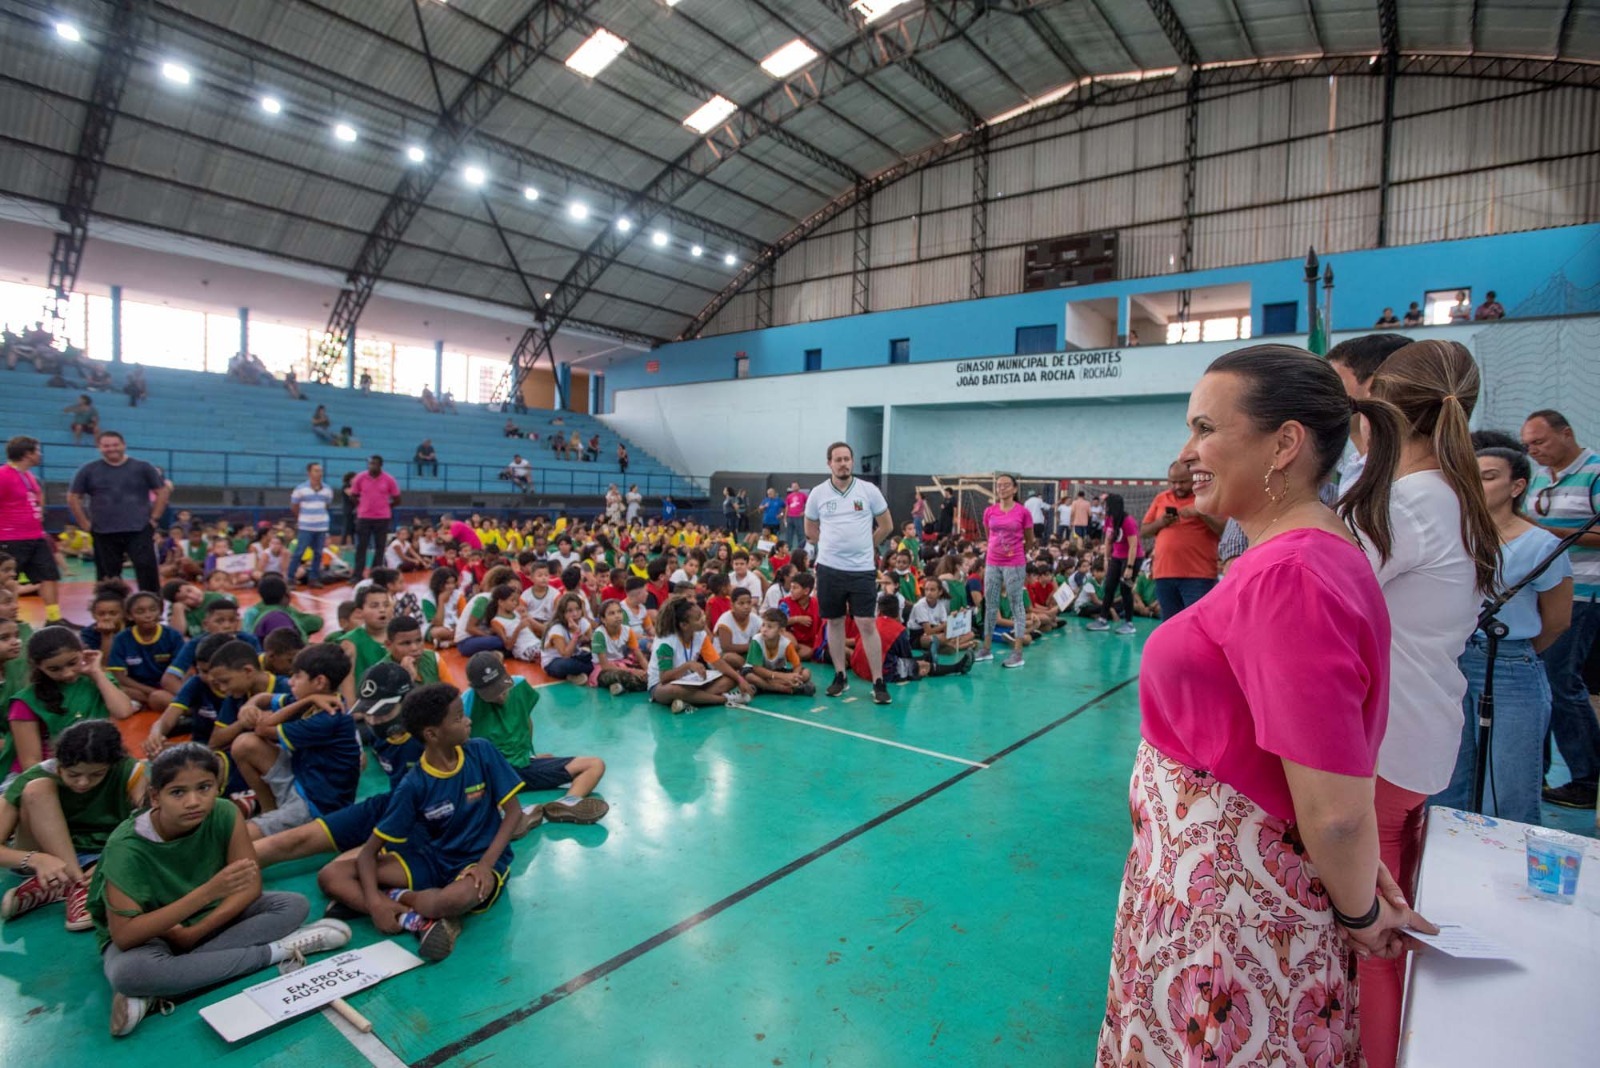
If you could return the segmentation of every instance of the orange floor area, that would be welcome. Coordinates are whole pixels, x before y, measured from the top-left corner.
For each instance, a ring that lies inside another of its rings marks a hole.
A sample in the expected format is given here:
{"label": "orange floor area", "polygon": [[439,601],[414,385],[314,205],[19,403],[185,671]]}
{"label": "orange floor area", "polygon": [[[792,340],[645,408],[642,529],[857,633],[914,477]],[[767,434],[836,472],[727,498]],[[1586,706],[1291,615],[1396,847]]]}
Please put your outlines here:
{"label": "orange floor area", "polygon": [[[337,606],[349,596],[350,586],[341,583],[327,585],[319,591],[297,590],[292,596],[295,607],[318,614],[331,621],[336,617]],[[90,620],[89,602],[94,588],[93,580],[63,581],[60,592],[61,612],[66,619],[82,624]],[[137,752],[157,717],[154,713],[140,712],[118,724],[130,751]],[[439,651],[441,679],[459,686],[465,685],[464,659],[454,648]],[[21,600],[21,618],[37,628],[45,623],[45,605],[38,596],[24,596]],[[509,661],[512,672],[523,676],[536,685],[552,682],[537,664]],[[259,599],[253,590],[240,590],[233,594],[242,608],[256,603]],[[408,587],[420,596],[427,593],[425,582],[415,582]]]}

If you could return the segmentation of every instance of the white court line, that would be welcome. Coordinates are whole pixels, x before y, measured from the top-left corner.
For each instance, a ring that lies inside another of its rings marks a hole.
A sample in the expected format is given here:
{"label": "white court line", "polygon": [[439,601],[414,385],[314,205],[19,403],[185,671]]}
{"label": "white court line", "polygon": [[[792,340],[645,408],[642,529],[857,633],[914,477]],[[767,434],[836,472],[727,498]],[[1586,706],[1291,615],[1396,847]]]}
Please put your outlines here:
{"label": "white court line", "polygon": [[335,1010],[330,1007],[322,1010],[322,1014],[343,1037],[375,1068],[405,1068],[406,1063],[383,1043],[374,1033],[359,1031]]}
{"label": "white court line", "polygon": [[730,706],[730,709],[737,708],[767,716],[807,726],[830,731],[970,766],[985,769],[990,768],[987,764],[862,733],[827,724],[760,709],[748,705]]}

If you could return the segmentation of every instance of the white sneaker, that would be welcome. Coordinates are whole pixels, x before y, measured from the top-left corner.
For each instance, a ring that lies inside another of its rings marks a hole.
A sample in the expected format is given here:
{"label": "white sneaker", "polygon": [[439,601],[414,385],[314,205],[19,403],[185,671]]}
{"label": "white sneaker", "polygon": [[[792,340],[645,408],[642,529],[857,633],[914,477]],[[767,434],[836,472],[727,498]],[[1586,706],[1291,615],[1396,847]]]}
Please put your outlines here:
{"label": "white sneaker", "polygon": [[341,948],[349,942],[352,936],[351,928],[341,920],[324,918],[302,927],[277,941],[277,945],[291,953],[297,953],[303,956]]}
{"label": "white sneaker", "polygon": [[974,654],[973,659],[974,663],[978,663],[991,661],[995,658],[992,650],[979,650]]}
{"label": "white sneaker", "polygon": [[1123,622],[1116,627],[1116,633],[1120,635],[1132,635],[1136,633],[1136,629],[1131,622]]}
{"label": "white sneaker", "polygon": [[1106,620],[1097,618],[1087,624],[1086,629],[1090,631],[1108,631],[1111,629],[1110,625]]}
{"label": "white sneaker", "polygon": [[1019,654],[1015,654],[1002,662],[1002,668],[1019,668],[1025,665],[1025,659]]}
{"label": "white sneaker", "polygon": [[726,704],[730,706],[741,706],[747,704],[751,698],[740,689],[735,689],[726,694]]}
{"label": "white sneaker", "polygon": [[110,1029],[113,1037],[123,1037],[131,1033],[147,1014],[154,1012],[164,1015],[170,1015],[174,1008],[172,1001],[156,998],[131,997],[116,992],[113,996]]}
{"label": "white sneaker", "polygon": [[609,693],[613,696],[619,696],[624,692],[624,688],[622,684],[618,682],[614,682],[609,687]]}

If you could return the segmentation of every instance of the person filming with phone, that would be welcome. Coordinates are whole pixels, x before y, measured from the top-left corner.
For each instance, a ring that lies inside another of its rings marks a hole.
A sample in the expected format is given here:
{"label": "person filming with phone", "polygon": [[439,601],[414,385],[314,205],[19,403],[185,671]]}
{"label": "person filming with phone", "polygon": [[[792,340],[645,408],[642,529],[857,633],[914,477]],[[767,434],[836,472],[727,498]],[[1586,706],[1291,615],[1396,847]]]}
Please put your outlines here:
{"label": "person filming with phone", "polygon": [[1218,572],[1218,545],[1226,519],[1203,515],[1195,506],[1193,478],[1186,464],[1174,462],[1168,470],[1168,489],[1155,497],[1142,519],[1141,536],[1155,538],[1152,567],[1161,619],[1165,621],[1195,603],[1216,585]]}

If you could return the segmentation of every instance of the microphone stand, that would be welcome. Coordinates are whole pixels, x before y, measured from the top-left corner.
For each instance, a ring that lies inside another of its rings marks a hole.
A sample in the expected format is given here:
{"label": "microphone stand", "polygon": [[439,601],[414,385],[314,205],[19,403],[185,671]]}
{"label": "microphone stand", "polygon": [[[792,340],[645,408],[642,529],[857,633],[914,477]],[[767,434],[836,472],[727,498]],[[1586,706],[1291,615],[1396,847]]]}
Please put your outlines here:
{"label": "microphone stand", "polygon": [[1492,601],[1485,601],[1476,626],[1486,635],[1487,649],[1484,682],[1477,705],[1478,728],[1475,771],[1471,810],[1482,813],[1486,779],[1490,763],[1490,750],[1494,712],[1494,676],[1499,644],[1509,633],[1509,627],[1499,619],[1499,614],[1509,602],[1527,586],[1541,575],[1564,553],[1600,522],[1600,513],[1596,513],[1582,526],[1569,534],[1533,569],[1514,585],[1504,590]]}

